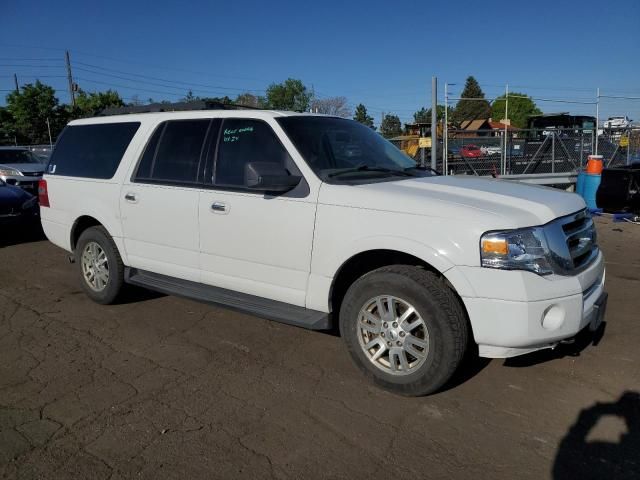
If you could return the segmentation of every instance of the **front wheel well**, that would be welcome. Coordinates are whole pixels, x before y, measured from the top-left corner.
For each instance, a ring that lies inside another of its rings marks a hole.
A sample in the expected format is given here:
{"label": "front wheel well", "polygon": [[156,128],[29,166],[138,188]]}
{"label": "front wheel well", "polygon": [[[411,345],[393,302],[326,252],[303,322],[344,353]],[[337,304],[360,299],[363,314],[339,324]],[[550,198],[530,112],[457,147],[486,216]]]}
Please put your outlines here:
{"label": "front wheel well", "polygon": [[330,293],[330,305],[331,311],[336,318],[339,313],[343,298],[351,285],[359,278],[367,273],[382,267],[393,265],[407,265],[420,267],[440,275],[436,269],[423,260],[410,254],[392,250],[383,250],[381,249],[362,252],[352,257],[343,264],[338,271],[333,281]]}
{"label": "front wheel well", "polygon": [[82,233],[89,228],[95,226],[103,226],[98,220],[93,217],[85,215],[80,217],[75,221],[71,230],[71,234],[70,241],[71,250],[74,251],[77,244],[79,238]]}

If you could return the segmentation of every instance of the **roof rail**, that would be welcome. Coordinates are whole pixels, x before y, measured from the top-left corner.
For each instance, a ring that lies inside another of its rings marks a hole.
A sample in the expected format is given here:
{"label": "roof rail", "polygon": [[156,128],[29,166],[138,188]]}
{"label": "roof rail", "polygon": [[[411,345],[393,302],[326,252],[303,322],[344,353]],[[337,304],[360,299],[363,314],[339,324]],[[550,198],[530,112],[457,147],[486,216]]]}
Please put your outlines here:
{"label": "roof rail", "polygon": [[187,111],[208,110],[233,110],[238,109],[261,110],[261,108],[229,103],[224,103],[215,101],[201,100],[196,101],[171,103],[154,103],[146,105],[115,107],[108,107],[99,112],[96,116],[106,116],[128,114],[165,112]]}

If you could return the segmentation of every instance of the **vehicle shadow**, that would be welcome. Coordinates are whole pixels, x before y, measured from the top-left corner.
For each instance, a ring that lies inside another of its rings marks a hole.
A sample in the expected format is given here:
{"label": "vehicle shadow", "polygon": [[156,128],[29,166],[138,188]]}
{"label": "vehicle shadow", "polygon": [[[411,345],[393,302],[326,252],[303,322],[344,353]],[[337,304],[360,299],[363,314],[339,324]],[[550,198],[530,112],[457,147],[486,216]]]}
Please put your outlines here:
{"label": "vehicle shadow", "polygon": [[478,346],[474,343],[470,343],[467,348],[464,358],[452,377],[438,390],[438,394],[455,388],[465,383],[477,375],[486,367],[491,363],[492,359],[488,358],[480,357],[478,353]]}
{"label": "vehicle shadow", "polygon": [[[552,469],[552,477],[557,480],[570,478],[589,479],[640,479],[640,393],[633,391],[625,391],[616,402],[606,403],[598,403],[581,411],[576,420],[560,443]],[[625,422],[627,431],[620,436],[618,442],[588,439],[590,433],[603,417],[616,417]]]}
{"label": "vehicle shadow", "polygon": [[8,247],[20,244],[35,242],[46,240],[46,237],[39,222],[34,222],[33,224],[29,224],[9,227],[3,227],[0,233],[0,248]]}
{"label": "vehicle shadow", "polygon": [[128,283],[116,299],[115,305],[123,305],[147,301],[167,296],[165,294],[134,285],[129,284]]}
{"label": "vehicle shadow", "polygon": [[567,344],[559,344],[556,348],[543,350],[525,355],[509,358],[504,360],[504,366],[518,368],[523,367],[527,367],[567,357],[577,357],[588,347],[593,346],[597,346],[603,337],[605,332],[607,322],[603,321],[596,332],[591,332],[586,328],[575,337],[573,343]]}

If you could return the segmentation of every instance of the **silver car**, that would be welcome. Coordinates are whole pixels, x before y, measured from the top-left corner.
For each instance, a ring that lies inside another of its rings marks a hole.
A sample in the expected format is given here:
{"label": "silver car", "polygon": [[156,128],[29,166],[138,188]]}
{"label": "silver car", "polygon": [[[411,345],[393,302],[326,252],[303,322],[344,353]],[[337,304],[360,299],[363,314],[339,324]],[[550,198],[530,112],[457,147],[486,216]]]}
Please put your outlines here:
{"label": "silver car", "polygon": [[41,178],[46,166],[44,159],[33,154],[29,149],[20,147],[0,147],[0,179],[10,185],[14,185],[22,188],[33,194],[37,194],[38,182]]}

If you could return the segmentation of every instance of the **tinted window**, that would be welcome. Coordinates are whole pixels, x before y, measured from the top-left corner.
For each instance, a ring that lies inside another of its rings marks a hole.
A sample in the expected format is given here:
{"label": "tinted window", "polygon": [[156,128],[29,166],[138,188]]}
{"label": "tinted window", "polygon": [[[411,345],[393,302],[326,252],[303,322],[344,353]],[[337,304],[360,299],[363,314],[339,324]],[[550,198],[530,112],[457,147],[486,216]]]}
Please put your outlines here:
{"label": "tinted window", "polygon": [[113,176],[130,142],[140,125],[139,122],[68,126],[63,132],[56,145],[49,164],[48,172],[52,174],[107,179]]}
{"label": "tinted window", "polygon": [[249,162],[262,161],[278,163],[290,169],[292,161],[288,154],[269,125],[259,120],[243,119],[226,119],[223,123],[219,142],[215,173],[215,184],[225,186],[244,187],[245,183],[244,179],[245,165]]}
{"label": "tinted window", "polygon": [[199,120],[171,121],[163,124],[156,130],[145,150],[136,174],[136,180],[146,181],[177,183],[196,183],[198,179],[198,172],[206,135],[211,121],[207,120]]}
{"label": "tinted window", "polygon": [[43,160],[40,159],[31,152],[27,150],[10,149],[6,150],[0,150],[0,164],[34,164],[43,163]]}

